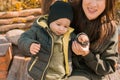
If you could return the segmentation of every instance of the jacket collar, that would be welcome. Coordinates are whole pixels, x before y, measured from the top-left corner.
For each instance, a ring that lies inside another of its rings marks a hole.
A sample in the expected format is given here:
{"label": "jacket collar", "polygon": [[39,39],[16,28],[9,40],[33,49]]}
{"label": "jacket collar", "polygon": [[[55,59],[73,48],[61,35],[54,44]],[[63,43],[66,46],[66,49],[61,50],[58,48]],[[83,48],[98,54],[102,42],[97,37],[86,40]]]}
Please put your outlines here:
{"label": "jacket collar", "polygon": [[[48,28],[47,22],[48,16],[49,15],[44,15],[40,16],[37,20],[37,24],[44,28]],[[70,27],[69,28],[69,29],[67,33],[70,33],[74,31],[74,29]]]}
{"label": "jacket collar", "polygon": [[44,28],[48,27],[47,23],[48,15],[44,15],[40,16],[37,20],[37,24]]}

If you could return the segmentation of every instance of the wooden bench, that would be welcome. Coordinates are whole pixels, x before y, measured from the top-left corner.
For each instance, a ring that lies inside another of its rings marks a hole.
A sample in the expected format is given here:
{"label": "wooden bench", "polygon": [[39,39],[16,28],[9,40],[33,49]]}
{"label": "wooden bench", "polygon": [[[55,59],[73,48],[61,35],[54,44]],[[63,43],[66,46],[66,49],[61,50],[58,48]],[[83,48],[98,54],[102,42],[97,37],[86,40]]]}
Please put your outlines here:
{"label": "wooden bench", "polygon": [[[27,66],[31,58],[29,57],[19,56],[15,55],[13,59],[13,61],[10,69],[9,72],[7,79],[8,80],[34,80],[28,75],[27,70]],[[108,75],[106,76],[107,80],[120,80],[120,62],[118,65],[118,68],[116,72]],[[119,54],[120,52],[120,40],[119,42]],[[120,39],[120,34],[119,36],[119,41]]]}
{"label": "wooden bench", "polygon": [[[29,57],[18,56],[14,56],[13,62],[10,70],[8,75],[7,80],[34,80],[28,75],[27,70],[27,66],[31,58]],[[107,80],[120,80],[120,65],[119,63],[117,71],[114,73],[110,74],[106,76]]]}

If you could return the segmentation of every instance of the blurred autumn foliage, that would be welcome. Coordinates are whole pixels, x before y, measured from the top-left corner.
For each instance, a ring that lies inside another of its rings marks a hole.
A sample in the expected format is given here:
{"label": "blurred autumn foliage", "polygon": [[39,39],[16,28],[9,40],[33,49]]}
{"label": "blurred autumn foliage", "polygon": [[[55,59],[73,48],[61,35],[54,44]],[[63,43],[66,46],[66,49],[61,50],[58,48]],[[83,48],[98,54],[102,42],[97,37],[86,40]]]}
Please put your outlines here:
{"label": "blurred autumn foliage", "polygon": [[[43,0],[0,0],[0,11],[14,11],[26,9],[35,8],[40,8],[41,6],[41,1]],[[118,2],[116,4],[116,9],[119,10],[120,10],[120,0],[118,0]],[[53,0],[51,0],[51,1],[52,1]]]}
{"label": "blurred autumn foliage", "polygon": [[116,6],[117,10],[120,10],[120,0],[118,0],[118,3],[117,1]]}
{"label": "blurred autumn foliage", "polygon": [[0,0],[0,12],[5,11],[16,11],[26,9],[36,8],[40,8],[41,6],[41,0]]}

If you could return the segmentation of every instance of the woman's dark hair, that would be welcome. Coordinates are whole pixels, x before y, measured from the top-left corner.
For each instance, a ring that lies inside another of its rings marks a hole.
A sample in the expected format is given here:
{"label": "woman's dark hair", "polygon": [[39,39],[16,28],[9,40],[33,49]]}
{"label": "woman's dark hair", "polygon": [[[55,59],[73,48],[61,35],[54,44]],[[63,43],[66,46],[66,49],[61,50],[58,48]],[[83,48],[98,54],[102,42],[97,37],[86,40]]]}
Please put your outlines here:
{"label": "woman's dark hair", "polygon": [[[96,18],[97,19],[92,20],[88,20],[88,19],[85,14],[82,7],[82,1],[84,0],[71,0],[69,1],[73,7],[74,15],[74,19],[71,25],[75,30],[76,35],[77,34],[81,32],[85,32],[89,37],[90,38],[91,46],[92,47],[97,49],[99,47],[100,49],[100,45],[105,43],[114,33],[115,31],[115,27],[114,22],[115,24],[114,20],[115,21],[114,9],[115,3],[116,0],[106,0],[106,4],[105,5],[106,7],[103,13]],[[95,45],[92,45],[93,44]]]}

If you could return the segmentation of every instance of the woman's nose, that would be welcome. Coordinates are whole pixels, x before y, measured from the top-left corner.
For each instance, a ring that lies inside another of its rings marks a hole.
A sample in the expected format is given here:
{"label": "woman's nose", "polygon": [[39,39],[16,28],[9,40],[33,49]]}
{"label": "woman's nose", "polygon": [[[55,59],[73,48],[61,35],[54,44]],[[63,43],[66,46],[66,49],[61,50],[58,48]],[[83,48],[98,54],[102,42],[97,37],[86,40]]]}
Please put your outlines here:
{"label": "woman's nose", "polygon": [[97,6],[97,1],[95,0],[91,0],[90,3],[91,6],[93,7]]}

